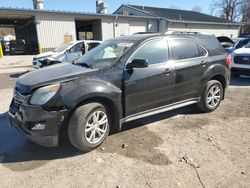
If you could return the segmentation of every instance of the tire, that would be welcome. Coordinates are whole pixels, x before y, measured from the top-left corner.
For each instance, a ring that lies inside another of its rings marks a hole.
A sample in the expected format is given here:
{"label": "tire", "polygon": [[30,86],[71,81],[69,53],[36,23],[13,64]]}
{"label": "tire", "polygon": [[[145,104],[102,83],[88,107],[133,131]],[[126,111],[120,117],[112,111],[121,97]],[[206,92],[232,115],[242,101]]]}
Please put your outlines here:
{"label": "tire", "polygon": [[[222,100],[224,94],[224,90],[221,83],[219,81],[215,80],[210,80],[207,84],[205,89],[202,94],[201,97],[200,101],[197,104],[197,106],[201,111],[206,112],[211,112],[218,108]],[[215,89],[219,89],[218,94],[213,95],[213,96],[211,95],[214,90],[214,93],[212,94],[216,93],[217,90]],[[210,102],[208,98],[212,99],[210,100]]]}
{"label": "tire", "polygon": [[[87,152],[92,150],[99,146],[99,145],[103,143],[103,142],[109,134],[110,128],[110,120],[108,112],[104,106],[102,104],[98,103],[89,103],[82,106],[78,107],[72,115],[70,119],[68,129],[68,133],[69,139],[72,145],[82,151]],[[100,123],[104,122],[106,121],[106,123],[100,125],[97,123]],[[98,119],[100,121],[95,121]],[[105,117],[106,115],[106,120],[105,119],[104,121]],[[98,137],[99,135],[99,138],[95,138]],[[89,129],[89,131],[86,130]]]}

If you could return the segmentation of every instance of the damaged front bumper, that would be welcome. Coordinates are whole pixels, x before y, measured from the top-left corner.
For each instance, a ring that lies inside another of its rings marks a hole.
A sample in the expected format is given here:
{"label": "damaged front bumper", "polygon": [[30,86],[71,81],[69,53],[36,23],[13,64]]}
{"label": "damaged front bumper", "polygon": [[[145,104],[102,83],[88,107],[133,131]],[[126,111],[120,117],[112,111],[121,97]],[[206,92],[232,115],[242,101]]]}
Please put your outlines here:
{"label": "damaged front bumper", "polygon": [[40,145],[49,147],[53,147],[58,145],[58,141],[59,129],[62,124],[66,110],[54,111],[48,111],[44,110],[41,106],[36,106],[24,104],[17,104],[13,98],[9,111],[9,123],[11,127],[13,126],[17,128],[25,137],[34,142]]}

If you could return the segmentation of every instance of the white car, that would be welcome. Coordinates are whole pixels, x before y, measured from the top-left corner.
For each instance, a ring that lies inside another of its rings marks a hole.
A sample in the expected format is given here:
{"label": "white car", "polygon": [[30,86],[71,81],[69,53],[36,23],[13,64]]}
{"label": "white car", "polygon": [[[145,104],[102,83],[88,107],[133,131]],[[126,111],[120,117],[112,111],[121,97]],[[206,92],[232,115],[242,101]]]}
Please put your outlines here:
{"label": "white car", "polygon": [[248,44],[241,48],[235,50],[231,53],[232,59],[232,68],[231,70],[233,75],[235,76],[244,75],[249,75],[250,77],[250,43],[248,43]]}
{"label": "white car", "polygon": [[47,52],[40,54],[36,55],[33,59],[33,66],[36,68],[41,68],[50,65],[65,62],[72,62],[80,57],[88,51],[99,45],[101,42],[102,41],[92,40],[81,40],[77,41],[71,41],[73,42],[63,44],[55,50],[53,51]]}

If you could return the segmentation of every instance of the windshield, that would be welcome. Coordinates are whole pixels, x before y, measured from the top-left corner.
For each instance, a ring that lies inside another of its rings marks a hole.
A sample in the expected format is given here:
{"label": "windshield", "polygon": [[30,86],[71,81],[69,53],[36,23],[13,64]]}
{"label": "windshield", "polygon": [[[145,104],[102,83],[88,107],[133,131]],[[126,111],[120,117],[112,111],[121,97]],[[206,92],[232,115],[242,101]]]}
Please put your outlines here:
{"label": "windshield", "polygon": [[244,47],[246,48],[250,48],[250,42]]}
{"label": "windshield", "polygon": [[250,39],[243,39],[239,41],[238,41],[235,46],[236,49],[244,47],[245,45],[249,43]]}
{"label": "windshield", "polygon": [[65,44],[67,43],[65,43],[61,45],[56,49],[55,48],[54,52],[59,52],[59,53],[64,51],[71,46],[73,45],[70,43]]}
{"label": "windshield", "polygon": [[76,61],[75,64],[97,69],[102,69],[113,65],[134,43],[130,42],[122,41],[118,41],[110,40],[112,41],[107,41],[98,46],[87,53]]}

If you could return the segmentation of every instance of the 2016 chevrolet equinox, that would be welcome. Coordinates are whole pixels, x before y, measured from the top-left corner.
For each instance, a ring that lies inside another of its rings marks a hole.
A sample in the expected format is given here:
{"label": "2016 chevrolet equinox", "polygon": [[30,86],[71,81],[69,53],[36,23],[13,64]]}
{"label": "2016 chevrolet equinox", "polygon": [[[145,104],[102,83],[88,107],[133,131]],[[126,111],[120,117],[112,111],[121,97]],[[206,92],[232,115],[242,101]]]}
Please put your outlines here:
{"label": "2016 chevrolet equinox", "polygon": [[143,34],[116,38],[105,42],[83,56],[73,64],[64,63],[31,72],[22,76],[17,80],[14,92],[14,96],[9,111],[9,123],[17,128],[29,139],[43,146],[58,146],[59,133],[66,128],[71,143],[80,150],[89,151],[100,145],[108,135],[111,129],[117,131],[121,129],[121,125],[126,122],[192,104],[197,103],[198,108],[205,112],[211,112],[219,106],[224,97],[225,90],[229,82],[231,61],[230,56],[226,57],[226,52],[214,36],[195,34]]}

